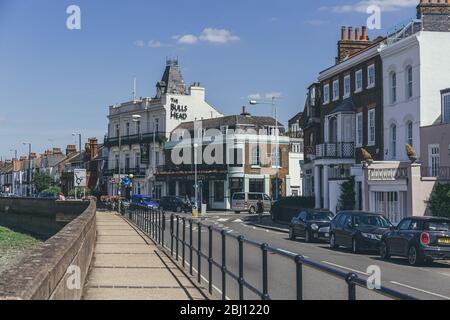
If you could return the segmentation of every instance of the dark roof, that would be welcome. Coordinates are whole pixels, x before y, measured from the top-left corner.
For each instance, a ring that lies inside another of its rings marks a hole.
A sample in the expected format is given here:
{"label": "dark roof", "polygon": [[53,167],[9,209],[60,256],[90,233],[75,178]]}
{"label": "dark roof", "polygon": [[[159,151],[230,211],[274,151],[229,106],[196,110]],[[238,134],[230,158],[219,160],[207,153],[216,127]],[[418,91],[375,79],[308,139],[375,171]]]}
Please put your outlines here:
{"label": "dark roof", "polygon": [[[220,129],[221,126],[227,126],[230,128],[234,128],[239,125],[240,126],[250,126],[260,128],[271,126],[273,127],[275,123],[275,119],[271,117],[250,116],[236,115],[231,115],[233,116],[228,116],[216,118],[208,119],[201,120],[203,129],[207,129],[214,128]],[[179,125],[175,130],[185,129],[190,131],[194,130],[194,122],[184,122]],[[284,130],[284,125],[278,121],[278,126]]]}
{"label": "dark roof", "polygon": [[161,94],[186,94],[186,89],[183,78],[178,65],[178,60],[167,60],[166,67],[164,73],[161,80],[157,84],[157,88],[158,90],[156,98],[160,98]]}
{"label": "dark roof", "polygon": [[353,98],[347,98],[339,105],[333,109],[330,113],[331,114],[337,113],[340,112],[354,112],[356,109],[356,107],[352,99]]}
{"label": "dark roof", "polygon": [[298,113],[292,118],[288,121],[289,126],[293,124],[298,122],[302,116],[303,114],[303,112],[300,112]]}

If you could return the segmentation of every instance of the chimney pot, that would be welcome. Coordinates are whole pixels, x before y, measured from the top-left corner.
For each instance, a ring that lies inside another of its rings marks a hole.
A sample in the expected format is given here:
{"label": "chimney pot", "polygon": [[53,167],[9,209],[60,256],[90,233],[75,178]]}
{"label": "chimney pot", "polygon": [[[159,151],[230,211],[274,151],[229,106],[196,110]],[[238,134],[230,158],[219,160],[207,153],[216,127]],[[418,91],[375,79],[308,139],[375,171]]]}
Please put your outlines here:
{"label": "chimney pot", "polygon": [[348,39],[349,41],[353,41],[353,27],[349,27],[348,30]]}

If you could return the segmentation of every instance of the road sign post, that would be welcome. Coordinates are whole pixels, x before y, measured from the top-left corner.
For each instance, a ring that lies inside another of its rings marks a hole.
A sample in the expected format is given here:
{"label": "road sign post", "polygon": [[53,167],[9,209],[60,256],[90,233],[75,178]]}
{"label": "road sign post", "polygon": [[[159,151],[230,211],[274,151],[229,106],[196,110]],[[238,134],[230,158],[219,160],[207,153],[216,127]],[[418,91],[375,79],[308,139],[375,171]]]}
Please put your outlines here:
{"label": "road sign post", "polygon": [[75,199],[77,199],[77,192],[78,188],[83,188],[85,195],[85,189],[87,186],[87,174],[86,169],[75,169],[74,172],[74,181],[75,195]]}

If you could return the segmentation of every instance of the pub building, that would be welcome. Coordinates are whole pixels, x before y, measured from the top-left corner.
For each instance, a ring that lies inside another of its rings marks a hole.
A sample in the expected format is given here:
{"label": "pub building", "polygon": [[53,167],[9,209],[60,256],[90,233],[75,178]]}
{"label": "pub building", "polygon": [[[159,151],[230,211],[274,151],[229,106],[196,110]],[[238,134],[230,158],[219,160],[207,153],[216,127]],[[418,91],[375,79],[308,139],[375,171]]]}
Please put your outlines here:
{"label": "pub building", "polygon": [[122,196],[126,190],[120,186],[120,178],[126,176],[132,177],[132,193],[152,196],[159,199],[166,194],[166,190],[155,178],[156,167],[165,163],[164,152],[164,143],[170,138],[170,134],[181,122],[207,118],[215,118],[224,116],[217,109],[206,101],[206,90],[197,81],[187,88],[185,84],[179,65],[178,60],[171,59],[166,61],[166,66],[161,80],[156,83],[156,95],[152,97],[133,97],[133,100],[109,107],[108,123],[108,132],[104,143],[108,161],[102,177],[107,183],[108,195],[118,196],[120,190]]}
{"label": "pub building", "polygon": [[[208,210],[230,210],[233,193],[242,192],[252,192],[265,193],[273,198],[285,196],[290,184],[289,171],[289,137],[286,133],[283,125],[271,117],[263,117],[253,116],[247,112],[244,106],[242,114],[182,123],[172,132],[170,139],[165,145],[165,165],[157,167],[156,182],[163,184],[167,195],[187,197],[191,199],[195,196],[195,178],[196,166],[199,185],[199,201],[207,206]],[[280,192],[275,192],[277,184]],[[209,160],[208,155],[213,156]]]}

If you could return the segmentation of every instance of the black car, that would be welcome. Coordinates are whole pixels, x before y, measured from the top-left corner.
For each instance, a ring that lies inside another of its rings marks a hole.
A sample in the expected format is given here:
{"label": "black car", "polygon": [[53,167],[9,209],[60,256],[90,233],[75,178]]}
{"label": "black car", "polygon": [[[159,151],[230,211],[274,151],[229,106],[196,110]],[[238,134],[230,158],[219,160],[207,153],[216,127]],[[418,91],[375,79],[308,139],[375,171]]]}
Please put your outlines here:
{"label": "black car", "polygon": [[365,250],[379,250],[382,237],[385,233],[389,232],[393,226],[387,218],[380,214],[357,211],[350,211],[346,212],[341,212],[332,220],[330,228],[330,247],[334,249],[341,247],[351,248],[353,253],[358,253]]}
{"label": "black car", "polygon": [[289,238],[294,241],[298,236],[304,238],[307,243],[311,242],[314,240],[324,240],[328,241],[329,239],[330,223],[334,216],[332,212],[328,211],[312,210],[303,210],[296,216],[292,219],[289,230]]}
{"label": "black car", "polygon": [[396,228],[383,236],[380,248],[380,255],[382,259],[388,259],[392,256],[406,257],[410,265],[417,265],[434,260],[450,260],[450,219],[427,217],[412,217],[403,219]]}
{"label": "black car", "polygon": [[175,196],[165,196],[167,197],[162,197],[160,201],[159,202],[159,209],[166,211],[171,211],[179,213],[183,212],[188,213],[188,212],[192,212],[192,204],[185,199],[186,198]]}

